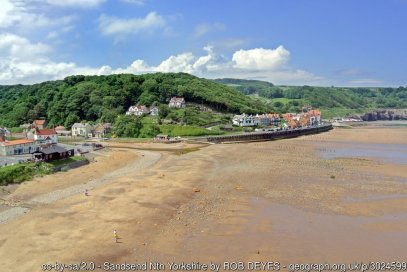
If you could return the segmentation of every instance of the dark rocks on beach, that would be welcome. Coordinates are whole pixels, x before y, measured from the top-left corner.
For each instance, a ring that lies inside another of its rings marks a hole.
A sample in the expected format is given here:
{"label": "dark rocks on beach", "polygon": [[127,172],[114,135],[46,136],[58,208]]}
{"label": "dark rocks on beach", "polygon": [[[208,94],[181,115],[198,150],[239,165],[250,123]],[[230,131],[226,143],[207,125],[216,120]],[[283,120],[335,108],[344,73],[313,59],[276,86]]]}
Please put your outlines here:
{"label": "dark rocks on beach", "polygon": [[378,110],[366,113],[366,114],[360,116],[360,117],[363,121],[367,121],[390,120],[407,120],[407,109],[384,109],[382,110]]}

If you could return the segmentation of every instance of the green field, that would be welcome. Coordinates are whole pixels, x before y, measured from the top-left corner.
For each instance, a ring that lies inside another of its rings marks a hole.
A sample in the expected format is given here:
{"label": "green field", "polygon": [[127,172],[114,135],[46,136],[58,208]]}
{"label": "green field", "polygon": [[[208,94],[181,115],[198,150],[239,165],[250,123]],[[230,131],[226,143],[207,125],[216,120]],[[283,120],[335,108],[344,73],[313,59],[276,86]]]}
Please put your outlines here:
{"label": "green field", "polygon": [[160,128],[162,134],[168,134],[168,135],[173,137],[178,136],[196,136],[215,135],[219,135],[224,133],[221,131],[214,131],[199,127],[195,126],[182,125],[182,126],[178,125],[174,125],[168,124],[170,125],[161,125]]}

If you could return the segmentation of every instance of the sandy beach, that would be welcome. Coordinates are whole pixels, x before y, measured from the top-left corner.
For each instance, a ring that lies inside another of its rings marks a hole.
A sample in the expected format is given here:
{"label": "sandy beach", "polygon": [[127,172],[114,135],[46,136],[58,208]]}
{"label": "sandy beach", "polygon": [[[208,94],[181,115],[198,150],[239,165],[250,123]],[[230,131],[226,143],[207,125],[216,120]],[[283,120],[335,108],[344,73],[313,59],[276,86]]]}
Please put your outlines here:
{"label": "sandy beach", "polygon": [[[118,263],[165,262],[170,261],[180,262],[222,263],[228,261],[274,261],[287,265],[291,263],[377,261],[406,261],[407,243],[407,164],[400,161],[388,160],[363,152],[364,147],[385,154],[390,146],[395,154],[407,145],[407,127],[369,125],[352,128],[340,128],[324,133],[277,141],[216,145],[129,143],[112,143],[88,166],[35,179],[13,188],[2,195],[3,201],[0,213],[16,207],[30,209],[0,224],[0,271],[42,271],[42,264],[92,262],[101,265],[105,262]],[[113,230],[118,230],[119,244],[114,241]],[[354,154],[347,157],[344,148],[354,150]],[[90,190],[86,197],[82,191],[88,185]],[[50,201],[37,201],[44,198]]]}

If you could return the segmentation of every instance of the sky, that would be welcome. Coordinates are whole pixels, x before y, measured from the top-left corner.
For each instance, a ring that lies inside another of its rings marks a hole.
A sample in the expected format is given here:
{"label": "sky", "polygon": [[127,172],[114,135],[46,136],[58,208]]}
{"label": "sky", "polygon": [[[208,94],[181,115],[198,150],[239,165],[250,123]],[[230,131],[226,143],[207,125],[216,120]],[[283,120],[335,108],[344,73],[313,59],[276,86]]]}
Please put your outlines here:
{"label": "sky", "polygon": [[222,78],[226,77],[263,80],[282,85],[355,86],[407,86],[407,72],[407,0],[279,0],[60,0],[0,0],[0,85],[29,84],[58,79],[74,74],[103,75],[120,73],[183,72],[206,78]]}

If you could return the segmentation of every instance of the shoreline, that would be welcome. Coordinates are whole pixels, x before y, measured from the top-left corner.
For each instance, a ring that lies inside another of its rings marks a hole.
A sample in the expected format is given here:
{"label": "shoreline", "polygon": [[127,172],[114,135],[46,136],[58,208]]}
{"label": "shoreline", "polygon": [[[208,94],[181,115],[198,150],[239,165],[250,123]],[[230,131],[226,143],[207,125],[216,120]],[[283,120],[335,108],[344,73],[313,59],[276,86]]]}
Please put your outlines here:
{"label": "shoreline", "polygon": [[[6,235],[0,242],[0,255],[5,257],[0,263],[5,271],[12,271],[16,263],[21,264],[21,271],[37,271],[43,262],[75,262],[79,260],[101,263],[108,261],[112,263],[150,261],[196,261],[207,262],[271,260],[283,262],[310,261],[349,262],[371,258],[399,258],[401,253],[407,251],[407,166],[374,159],[343,158],[325,159],[317,149],[323,145],[331,149],[340,148],[337,142],[356,143],[365,142],[373,144],[387,142],[407,145],[407,130],[402,128],[376,129],[361,127],[348,130],[335,129],[326,133],[304,136],[287,140],[219,145],[210,145],[184,153],[176,151],[193,145],[178,144],[171,147],[174,151],[160,151],[161,159],[149,167],[137,170],[129,166],[129,171],[94,189],[88,198],[78,194],[35,208],[25,215],[0,225],[0,231]],[[89,165],[87,169],[99,165],[105,168],[115,161],[119,169],[138,159],[132,156],[132,151],[141,154],[147,151],[111,149],[109,157],[97,158],[97,163]],[[44,193],[43,184],[52,189],[61,189],[55,182],[39,179],[30,185],[23,186],[13,193],[17,199],[26,200]],[[67,188],[70,183],[63,180],[73,176],[85,178],[74,181],[79,185],[87,182],[91,174],[82,168],[60,174],[65,178],[55,177]],[[118,229],[121,243],[114,243],[112,229]],[[151,144],[131,144],[132,147],[148,148]]]}

